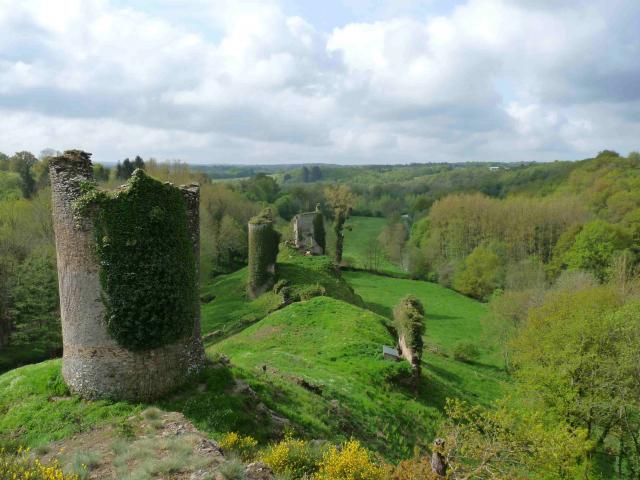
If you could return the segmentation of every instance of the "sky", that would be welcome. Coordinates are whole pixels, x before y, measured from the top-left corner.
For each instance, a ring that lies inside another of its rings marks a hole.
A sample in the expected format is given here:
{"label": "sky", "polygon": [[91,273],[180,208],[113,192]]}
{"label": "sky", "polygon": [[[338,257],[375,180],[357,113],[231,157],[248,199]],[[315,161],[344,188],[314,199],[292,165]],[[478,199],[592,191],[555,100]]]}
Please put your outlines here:
{"label": "sky", "polygon": [[486,161],[547,161],[590,157],[607,148],[624,154],[640,148],[640,0],[302,0],[0,0],[0,152],[82,149],[93,153],[96,161],[111,162],[136,155],[206,164],[342,163],[349,164]]}

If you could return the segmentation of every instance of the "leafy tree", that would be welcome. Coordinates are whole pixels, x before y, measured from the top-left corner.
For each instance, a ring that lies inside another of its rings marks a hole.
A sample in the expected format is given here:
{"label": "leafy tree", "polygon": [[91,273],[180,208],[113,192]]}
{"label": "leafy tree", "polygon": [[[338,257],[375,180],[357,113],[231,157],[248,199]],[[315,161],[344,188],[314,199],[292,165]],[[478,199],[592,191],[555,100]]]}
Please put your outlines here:
{"label": "leafy tree", "polygon": [[592,273],[601,281],[607,280],[611,263],[616,253],[629,246],[629,238],[627,233],[620,227],[601,220],[595,220],[586,224],[576,236],[573,245],[565,255],[565,260],[569,268],[586,270]]}
{"label": "leafy tree", "polygon": [[541,411],[535,411],[520,405],[515,405],[507,399],[500,402],[493,409],[488,410],[478,406],[472,407],[458,400],[448,399],[446,407],[447,418],[439,435],[442,440],[439,451],[448,466],[446,478],[464,480],[473,479],[510,480],[518,478],[570,479],[588,478],[591,467],[588,456],[591,447],[584,429],[576,428]]}
{"label": "leafy tree", "polygon": [[499,256],[491,249],[486,246],[482,245],[475,248],[471,254],[465,260],[462,269],[454,276],[453,285],[455,289],[464,294],[480,299],[486,299],[496,289],[502,286],[504,278],[503,263]]}
{"label": "leafy tree", "polygon": [[625,300],[618,291],[606,286],[576,290],[564,290],[550,294],[541,306],[531,310],[525,327],[514,342],[514,359],[517,370],[517,377],[525,397],[529,397],[539,410],[549,412],[571,424],[584,429],[593,441],[597,452],[604,454],[613,452],[618,458],[617,467],[630,478],[636,478],[640,471],[640,445],[637,440],[640,429],[640,384],[637,380],[637,366],[640,361],[640,303],[633,302],[622,305]]}
{"label": "leafy tree", "polygon": [[118,178],[122,180],[126,180],[130,178],[132,174],[135,169],[135,164],[128,159],[130,158],[126,158],[122,163]]}
{"label": "leafy tree", "polygon": [[308,183],[310,180],[310,172],[307,166],[303,166],[301,172],[301,176],[302,180],[304,183]]}
{"label": "leafy tree", "polygon": [[276,181],[270,176],[263,173],[259,173],[252,178],[252,179],[242,182],[242,189],[250,200],[261,202],[272,203],[279,197],[280,189]]}
{"label": "leafy tree", "polygon": [[141,157],[137,155],[134,160],[133,164],[135,169],[140,168],[140,169],[144,169],[145,167],[145,163]]}
{"label": "leafy tree", "polygon": [[333,213],[335,238],[334,261],[338,266],[342,261],[344,238],[343,227],[355,202],[355,197],[347,185],[335,185],[325,188],[325,195],[327,202],[332,209]]}
{"label": "leafy tree", "polygon": [[36,158],[32,153],[25,151],[14,153],[10,160],[11,169],[19,174],[21,182],[21,189],[23,197],[27,199],[32,197],[36,190],[36,181],[32,172],[32,167],[38,163]]}
{"label": "leafy tree", "polygon": [[275,201],[274,204],[279,216],[286,220],[291,220],[296,213],[298,213],[298,208],[295,202],[289,194],[282,196]]}
{"label": "leafy tree", "polygon": [[389,224],[380,234],[378,238],[386,253],[389,260],[397,264],[401,264],[408,235],[405,225],[402,221],[397,221]]}
{"label": "leafy tree", "polygon": [[5,154],[1,152],[0,153],[0,171],[6,171],[10,169],[10,162],[9,157]]}
{"label": "leafy tree", "polygon": [[93,166],[93,171],[94,177],[97,182],[108,182],[110,174],[110,169],[99,163],[95,163]]}
{"label": "leafy tree", "polygon": [[315,165],[311,169],[309,173],[309,181],[312,182],[318,181],[322,179],[323,175],[322,174],[321,168],[319,166]]}
{"label": "leafy tree", "polygon": [[34,252],[23,262],[16,269],[14,282],[11,288],[11,294],[13,325],[15,331],[12,338],[14,344],[19,345],[40,345],[50,354],[57,352],[61,346],[61,332],[55,261],[51,254]]}
{"label": "leafy tree", "polygon": [[10,343],[11,325],[11,319],[9,309],[10,302],[9,301],[9,278],[11,261],[6,257],[0,257],[0,347],[6,346]]}

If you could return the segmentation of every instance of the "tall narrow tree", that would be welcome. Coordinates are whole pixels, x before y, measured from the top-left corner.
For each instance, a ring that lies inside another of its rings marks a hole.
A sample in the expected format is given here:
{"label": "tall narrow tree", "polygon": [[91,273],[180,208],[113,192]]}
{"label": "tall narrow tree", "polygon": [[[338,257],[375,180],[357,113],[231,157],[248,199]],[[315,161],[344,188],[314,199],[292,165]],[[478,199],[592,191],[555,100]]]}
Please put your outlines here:
{"label": "tall narrow tree", "polygon": [[338,266],[342,262],[344,239],[344,235],[343,231],[345,223],[355,202],[355,197],[347,185],[335,185],[325,188],[325,196],[330,207],[332,208],[334,217],[335,247],[334,252],[334,261]]}

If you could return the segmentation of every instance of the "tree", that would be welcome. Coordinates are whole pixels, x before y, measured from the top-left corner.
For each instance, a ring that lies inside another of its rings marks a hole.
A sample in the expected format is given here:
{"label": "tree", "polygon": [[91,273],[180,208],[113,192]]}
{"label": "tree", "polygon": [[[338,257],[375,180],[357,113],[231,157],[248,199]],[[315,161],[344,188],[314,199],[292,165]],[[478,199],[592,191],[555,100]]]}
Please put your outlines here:
{"label": "tree", "polygon": [[10,344],[11,324],[11,319],[9,311],[9,285],[10,261],[6,258],[0,257],[0,348]]}
{"label": "tree", "polygon": [[10,164],[9,157],[5,154],[1,152],[0,153],[0,171],[6,171],[10,169]]}
{"label": "tree", "polygon": [[491,249],[486,246],[482,245],[475,248],[471,254],[465,260],[462,269],[454,276],[453,285],[455,289],[464,294],[480,299],[485,299],[497,288],[502,286],[504,279],[503,263],[499,256]]}
{"label": "tree", "polygon": [[318,181],[322,179],[322,172],[319,166],[316,165],[311,168],[309,175],[309,181],[312,182]]}
{"label": "tree", "polygon": [[34,155],[26,151],[22,151],[14,154],[10,159],[11,169],[19,174],[21,183],[21,189],[23,197],[27,199],[32,197],[36,190],[36,181],[32,172],[32,167],[38,163],[38,161]]}
{"label": "tree", "polygon": [[606,285],[578,290],[563,290],[548,295],[543,305],[531,310],[524,328],[514,342],[514,361],[523,395],[535,403],[540,411],[547,411],[570,424],[584,429],[593,441],[597,452],[617,455],[620,473],[626,472],[626,478],[636,478],[640,472],[640,386],[637,367],[640,362],[640,303],[632,301],[623,306],[625,300],[619,291]]}
{"label": "tree", "polygon": [[390,224],[379,234],[379,242],[383,247],[389,260],[399,265],[402,263],[404,250],[408,235],[405,224],[401,221],[397,221]]}
{"label": "tree", "polygon": [[61,331],[55,261],[51,254],[34,252],[16,268],[15,280],[10,293],[11,297],[13,324],[15,330],[13,334],[13,343],[17,345],[38,345],[49,354],[55,354],[61,347]]}
{"label": "tree", "polygon": [[310,180],[310,172],[307,166],[303,166],[301,172],[301,176],[302,180],[304,183],[308,183]]}
{"label": "tree", "polygon": [[325,195],[327,202],[332,209],[334,218],[335,245],[334,254],[334,260],[337,265],[341,264],[342,260],[344,240],[343,228],[346,221],[355,202],[355,197],[347,185],[335,185],[325,188]]}
{"label": "tree", "polygon": [[125,180],[129,179],[135,169],[134,163],[129,160],[129,158],[126,158],[122,163],[121,170],[120,168],[119,174],[120,174],[118,178]]}
{"label": "tree", "polygon": [[93,166],[93,171],[94,177],[97,182],[108,182],[110,174],[110,169],[99,163],[95,163]]}
{"label": "tree", "polygon": [[599,220],[595,220],[586,224],[580,232],[576,235],[574,243],[565,256],[565,260],[569,268],[586,270],[592,273],[601,281],[605,281],[609,275],[611,263],[616,253],[630,246],[628,233],[618,226]]}
{"label": "tree", "polygon": [[448,467],[448,474],[446,478],[463,480],[474,479],[509,480],[521,478],[567,479],[588,478],[590,467],[588,455],[591,446],[583,429],[575,428],[540,411],[531,410],[502,400],[491,411],[478,406],[472,407],[458,400],[448,399],[446,407],[447,419],[440,434],[442,446],[441,453]]}
{"label": "tree", "polygon": [[141,157],[137,155],[134,160],[133,164],[135,169],[140,168],[140,169],[144,169],[145,167],[145,163]]}
{"label": "tree", "polygon": [[288,221],[292,219],[295,214],[298,213],[298,209],[296,205],[291,196],[287,194],[282,196],[275,201],[274,206],[279,216]]}
{"label": "tree", "polygon": [[272,203],[279,197],[280,189],[276,181],[270,176],[263,173],[257,173],[252,179],[241,182],[242,189],[250,200],[269,203]]}

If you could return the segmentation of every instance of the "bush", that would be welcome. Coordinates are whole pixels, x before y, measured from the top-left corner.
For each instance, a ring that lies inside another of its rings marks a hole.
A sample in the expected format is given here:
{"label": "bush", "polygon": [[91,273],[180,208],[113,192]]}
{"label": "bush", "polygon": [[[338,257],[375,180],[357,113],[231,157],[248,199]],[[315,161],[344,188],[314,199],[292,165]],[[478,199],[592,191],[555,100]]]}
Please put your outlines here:
{"label": "bush", "polygon": [[422,456],[414,459],[401,461],[397,466],[391,468],[387,478],[390,480],[414,480],[418,479],[423,480],[440,479],[443,478],[433,473],[429,456]]}
{"label": "bush", "polygon": [[3,450],[0,450],[0,473],[2,479],[7,479],[52,480],[79,480],[78,475],[64,473],[57,459],[52,461],[49,465],[44,465],[37,459],[32,459],[28,450],[20,450],[15,455],[9,454]]}
{"label": "bush", "polygon": [[344,444],[339,448],[333,446],[324,454],[317,474],[315,480],[383,480],[387,478],[385,471],[385,467],[375,462],[371,453],[359,444],[358,440],[350,440]]}
{"label": "bush", "polygon": [[504,276],[502,262],[498,254],[491,249],[485,246],[477,246],[465,260],[463,267],[460,271],[455,274],[453,281],[453,287],[458,291],[466,295],[479,299],[487,299],[495,289],[503,286]]}
{"label": "bush", "polygon": [[295,439],[288,433],[284,440],[267,448],[261,455],[260,460],[266,464],[277,474],[290,476],[294,478],[300,478],[306,475],[310,477],[317,469],[317,465],[322,455],[320,449],[314,446],[307,441]]}
{"label": "bush", "polygon": [[236,453],[242,460],[247,461],[254,457],[257,444],[257,440],[250,436],[243,436],[235,432],[230,432],[225,435],[219,443],[221,448],[225,451],[230,451]]}
{"label": "bush", "polygon": [[220,468],[220,473],[225,480],[243,480],[246,478],[245,471],[245,467],[242,463],[235,460],[231,460],[224,463]]}
{"label": "bush", "polygon": [[475,344],[468,342],[459,342],[454,348],[453,355],[456,360],[469,363],[474,361],[478,358],[480,353],[478,348]]}

